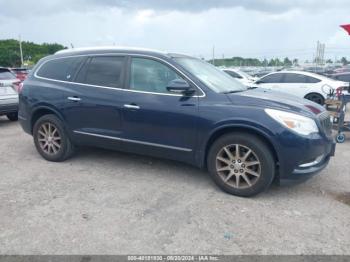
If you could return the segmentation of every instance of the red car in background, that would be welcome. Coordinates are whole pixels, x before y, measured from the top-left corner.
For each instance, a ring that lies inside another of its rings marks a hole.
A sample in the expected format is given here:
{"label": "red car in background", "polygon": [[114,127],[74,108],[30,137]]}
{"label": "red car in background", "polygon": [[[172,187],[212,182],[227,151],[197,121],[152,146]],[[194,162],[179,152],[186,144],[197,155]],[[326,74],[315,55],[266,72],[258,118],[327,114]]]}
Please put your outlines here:
{"label": "red car in background", "polygon": [[11,68],[10,70],[15,74],[16,78],[23,82],[26,78],[28,74],[28,69],[22,68]]}

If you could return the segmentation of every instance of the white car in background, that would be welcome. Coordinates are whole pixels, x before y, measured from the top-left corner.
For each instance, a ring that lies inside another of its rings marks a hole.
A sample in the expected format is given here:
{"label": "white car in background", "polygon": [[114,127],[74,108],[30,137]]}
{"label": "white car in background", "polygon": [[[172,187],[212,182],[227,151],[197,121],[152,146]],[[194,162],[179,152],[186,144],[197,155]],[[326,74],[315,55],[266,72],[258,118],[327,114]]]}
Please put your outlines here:
{"label": "white car in background", "polygon": [[327,96],[331,91],[341,87],[349,88],[349,83],[341,81],[334,80],[318,74],[308,72],[300,71],[280,71],[271,73],[263,77],[256,81],[253,86],[259,87],[286,93],[300,97],[308,99],[319,104],[323,105]]}
{"label": "white car in background", "polygon": [[21,81],[15,77],[15,76],[9,69],[0,67],[0,116],[5,114],[10,121],[16,121],[18,118],[18,89]]}
{"label": "white car in background", "polygon": [[240,82],[244,85],[246,86],[250,86],[258,79],[240,70],[237,69],[227,68],[222,69],[222,70]]}

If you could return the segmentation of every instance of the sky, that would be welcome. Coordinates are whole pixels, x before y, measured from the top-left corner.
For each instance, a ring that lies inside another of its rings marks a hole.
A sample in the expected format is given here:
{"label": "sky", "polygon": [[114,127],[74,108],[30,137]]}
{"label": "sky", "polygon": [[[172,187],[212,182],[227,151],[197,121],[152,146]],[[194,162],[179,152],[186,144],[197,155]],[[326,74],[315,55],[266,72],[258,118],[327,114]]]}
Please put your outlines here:
{"label": "sky", "polygon": [[338,26],[350,23],[350,7],[349,0],[142,0],[5,0],[0,0],[0,39],[18,38],[20,34],[23,40],[39,43],[48,42],[60,43],[66,46],[83,47],[92,46],[115,45],[150,48],[171,52],[183,53],[211,59],[214,48],[216,58],[239,56],[263,58],[286,57],[312,60],[316,52],[317,41],[326,44],[326,57],[333,59],[345,56],[350,58],[350,36]]}

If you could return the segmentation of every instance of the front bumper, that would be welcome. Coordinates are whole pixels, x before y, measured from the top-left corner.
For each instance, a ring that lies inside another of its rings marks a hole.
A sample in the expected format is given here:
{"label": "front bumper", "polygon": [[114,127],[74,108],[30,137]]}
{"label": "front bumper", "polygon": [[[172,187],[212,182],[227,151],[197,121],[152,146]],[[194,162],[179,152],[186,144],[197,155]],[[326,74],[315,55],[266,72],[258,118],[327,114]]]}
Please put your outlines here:
{"label": "front bumper", "polygon": [[289,182],[304,181],[323,170],[328,165],[330,158],[335,155],[336,144],[333,138],[318,134],[307,138],[293,138],[293,146],[285,149],[281,160],[279,172],[279,179],[281,183]]}

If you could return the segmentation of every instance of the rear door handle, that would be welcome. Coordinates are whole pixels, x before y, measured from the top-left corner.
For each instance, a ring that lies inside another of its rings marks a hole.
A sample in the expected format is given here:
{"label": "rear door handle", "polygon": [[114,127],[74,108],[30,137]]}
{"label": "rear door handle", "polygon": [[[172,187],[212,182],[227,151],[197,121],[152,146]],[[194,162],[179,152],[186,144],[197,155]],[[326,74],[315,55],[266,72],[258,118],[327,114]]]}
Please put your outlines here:
{"label": "rear door handle", "polygon": [[67,97],[67,99],[73,101],[78,102],[76,101],[81,101],[81,98],[74,96],[72,97]]}
{"label": "rear door handle", "polygon": [[125,104],[124,107],[130,109],[138,109],[136,110],[140,109],[140,106],[138,106],[134,104]]}

